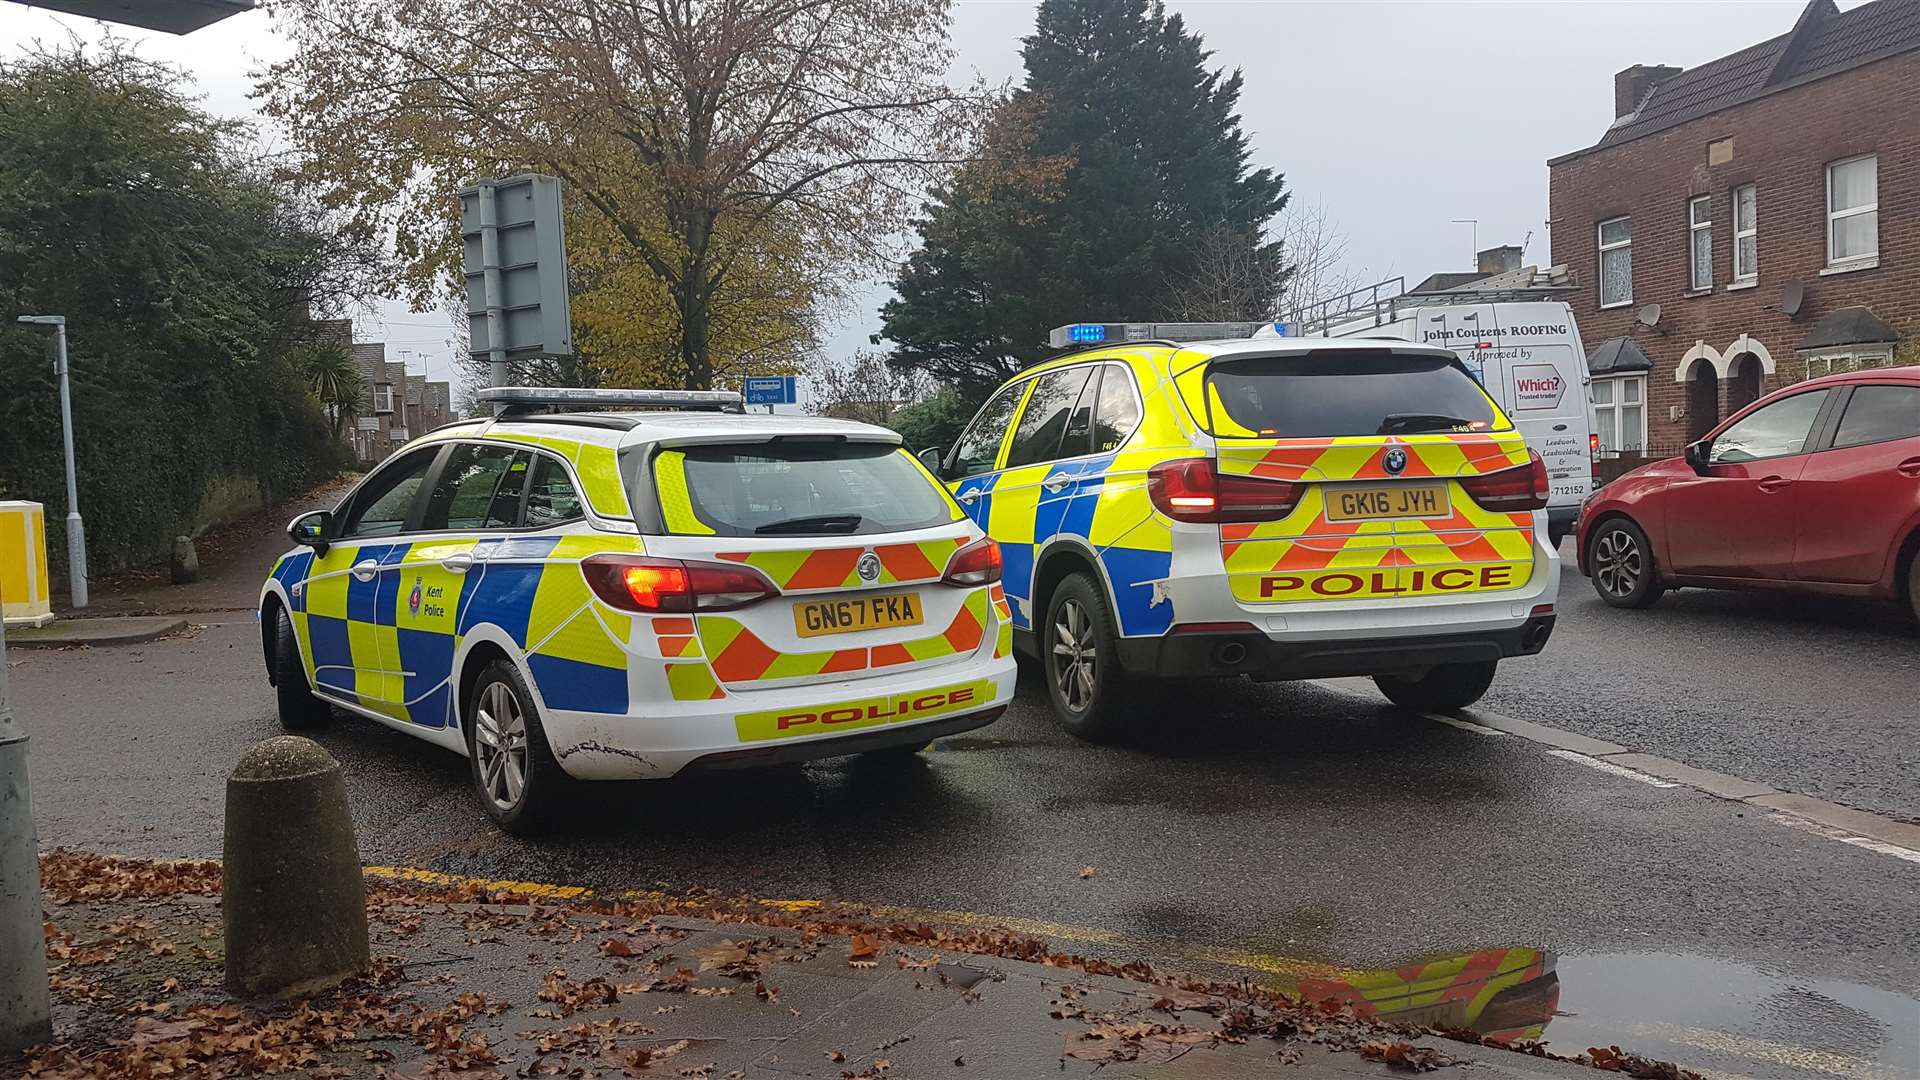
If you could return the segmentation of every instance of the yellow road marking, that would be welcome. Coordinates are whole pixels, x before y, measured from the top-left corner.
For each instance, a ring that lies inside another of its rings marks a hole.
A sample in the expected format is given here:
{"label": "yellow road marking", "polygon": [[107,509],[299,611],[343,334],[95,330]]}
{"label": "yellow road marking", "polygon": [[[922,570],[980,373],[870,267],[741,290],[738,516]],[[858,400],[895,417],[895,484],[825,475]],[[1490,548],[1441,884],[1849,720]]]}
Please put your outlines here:
{"label": "yellow road marking", "polygon": [[[1127,938],[1115,931],[1012,916],[905,906],[849,903],[845,905],[888,920],[1004,930],[1032,937],[1084,944],[1124,944]],[[420,868],[367,866],[364,873],[379,879],[449,888],[466,888],[557,900],[586,899],[597,895],[588,887],[505,879],[468,878]],[[1181,958],[1296,979],[1308,977],[1342,979],[1361,974],[1363,970],[1226,947],[1201,945],[1179,948]],[[831,902],[806,898],[748,898],[751,902],[769,909],[793,913],[825,910]],[[622,890],[618,895],[620,899],[666,902],[675,898],[657,890]]]}

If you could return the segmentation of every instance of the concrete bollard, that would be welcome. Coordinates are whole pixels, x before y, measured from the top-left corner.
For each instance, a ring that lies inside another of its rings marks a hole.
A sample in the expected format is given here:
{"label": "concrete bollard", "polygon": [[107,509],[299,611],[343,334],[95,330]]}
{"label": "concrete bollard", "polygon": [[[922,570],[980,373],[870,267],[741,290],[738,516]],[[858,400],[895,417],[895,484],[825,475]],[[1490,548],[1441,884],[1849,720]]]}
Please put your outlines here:
{"label": "concrete bollard", "polygon": [[257,744],[245,753],[228,779],[223,874],[226,986],[237,996],[292,997],[320,992],[370,968],[364,882],[340,765],[325,749],[304,737],[281,735]]}
{"label": "concrete bollard", "polygon": [[170,564],[170,577],[172,584],[178,585],[192,583],[198,580],[200,567],[196,547],[191,537],[185,535],[176,537],[173,543]]}

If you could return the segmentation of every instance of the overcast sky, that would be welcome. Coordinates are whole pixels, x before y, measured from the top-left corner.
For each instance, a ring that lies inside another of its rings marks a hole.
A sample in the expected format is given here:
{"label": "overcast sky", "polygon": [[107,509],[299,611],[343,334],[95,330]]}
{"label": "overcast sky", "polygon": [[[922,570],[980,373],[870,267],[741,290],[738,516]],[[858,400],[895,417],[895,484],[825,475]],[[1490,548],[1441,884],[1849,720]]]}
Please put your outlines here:
{"label": "overcast sky", "polygon": [[[1795,0],[1699,0],[1695,2],[1297,3],[1254,0],[1169,0],[1214,51],[1214,64],[1244,70],[1241,120],[1251,135],[1255,163],[1283,172],[1295,200],[1319,204],[1349,239],[1348,261],[1373,279],[1471,268],[1475,227],[1451,219],[1477,218],[1478,245],[1525,244],[1528,263],[1548,262],[1546,159],[1593,143],[1612,120],[1612,75],[1635,62],[1692,66],[1789,30],[1803,5]],[[252,116],[249,71],[287,53],[265,14],[255,11],[182,38],[121,29],[147,56],[180,64],[198,81],[209,108],[225,115]],[[954,32],[960,76],[976,72],[994,81],[1022,76],[1018,40],[1031,29],[1034,4],[1015,0],[957,0]],[[359,320],[361,340],[387,339],[390,356],[447,377],[451,330],[445,317],[389,304]],[[0,55],[13,56],[31,39],[99,38],[102,25],[0,0]],[[826,343],[829,355],[843,358],[878,329],[877,306],[891,293],[877,282],[850,299]],[[1135,316],[1135,312],[1061,312],[1058,322]]]}

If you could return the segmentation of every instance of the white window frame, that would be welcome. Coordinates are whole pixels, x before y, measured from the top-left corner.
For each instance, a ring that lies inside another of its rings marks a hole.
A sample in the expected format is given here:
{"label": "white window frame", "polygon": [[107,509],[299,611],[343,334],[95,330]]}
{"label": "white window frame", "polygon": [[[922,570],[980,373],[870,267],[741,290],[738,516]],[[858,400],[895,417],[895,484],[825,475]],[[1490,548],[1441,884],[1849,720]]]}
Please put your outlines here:
{"label": "white window frame", "polygon": [[375,414],[391,414],[394,410],[393,386],[389,383],[374,383],[372,397]]}
{"label": "white window frame", "polygon": [[[1758,217],[1757,184],[1750,183],[1733,188],[1730,194],[1730,207],[1732,230],[1732,254],[1733,282],[1738,283],[1757,281],[1757,245]],[[1753,197],[1753,212],[1752,225],[1743,231],[1740,226],[1739,205],[1742,192],[1751,192]],[[1740,251],[1741,240],[1749,238],[1754,239],[1754,253],[1751,265],[1743,266]]]}
{"label": "white window frame", "polygon": [[[1830,162],[1825,166],[1826,186],[1826,260],[1829,267],[1853,266],[1878,262],[1878,245],[1877,214],[1879,208],[1877,194],[1877,154],[1864,154]],[[1836,169],[1864,161],[1873,162],[1876,195],[1873,203],[1838,211],[1833,210],[1833,176]],[[1837,260],[1834,254],[1835,221],[1866,213],[1876,213],[1873,251]]]}
{"label": "white window frame", "polygon": [[[1689,224],[1687,245],[1691,290],[1698,292],[1711,290],[1714,284],[1714,271],[1712,249],[1713,208],[1711,195],[1702,195],[1689,198],[1687,205]],[[1695,243],[1697,234],[1706,232],[1708,261],[1705,281],[1698,277],[1699,268],[1695,263]],[[1698,211],[1704,207],[1705,213],[1704,221]]]}
{"label": "white window frame", "polygon": [[[1611,400],[1605,402],[1591,401],[1596,414],[1609,414],[1612,421],[1612,429],[1620,446],[1601,446],[1601,454],[1614,456],[1644,453],[1648,445],[1648,424],[1647,375],[1642,372],[1615,376],[1595,376],[1591,385],[1607,384]],[[1626,431],[1623,421],[1628,407],[1638,410],[1637,430],[1631,433]],[[1626,401],[1626,391],[1630,383],[1638,389],[1638,400]]]}
{"label": "white window frame", "polygon": [[[1599,308],[1605,309],[1629,306],[1633,303],[1631,260],[1632,230],[1630,215],[1621,215],[1598,222],[1596,226],[1596,270],[1597,274],[1596,287]],[[1606,277],[1604,269],[1605,257],[1609,252],[1626,250],[1628,259],[1627,292],[1625,298],[1609,302],[1606,298],[1605,289]],[[1627,239],[1609,244],[1603,240],[1605,227],[1620,222],[1627,223]]]}

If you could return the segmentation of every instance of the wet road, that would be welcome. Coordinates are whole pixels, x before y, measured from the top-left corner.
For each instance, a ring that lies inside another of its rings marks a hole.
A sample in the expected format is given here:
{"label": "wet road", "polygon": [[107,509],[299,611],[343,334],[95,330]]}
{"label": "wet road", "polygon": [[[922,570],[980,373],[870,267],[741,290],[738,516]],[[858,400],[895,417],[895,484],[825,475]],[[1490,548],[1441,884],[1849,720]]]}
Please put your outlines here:
{"label": "wet road", "polygon": [[1589,735],[1701,767],[1913,822],[1920,822],[1920,631],[1896,605],[1785,594],[1690,590],[1669,593],[1645,612],[1607,608],[1571,562],[1572,542],[1565,545],[1559,624],[1549,648],[1536,657],[1510,662],[1481,707]]}
{"label": "wet road", "polygon": [[[1278,981],[1324,967],[1373,968],[1488,947],[1539,946],[1559,954],[1560,1012],[1545,1034],[1562,1051],[1615,1042],[1729,1077],[1920,1076],[1920,925],[1914,917],[1920,865],[1797,829],[1755,808],[1596,771],[1519,738],[1487,736],[1394,712],[1375,695],[1320,685],[1217,684],[1154,702],[1160,735],[1134,748],[1090,748],[1060,734],[1031,685],[999,725],[943,744],[907,770],[849,762],[598,792],[573,834],[529,843],[496,833],[470,803],[463,760],[368,722],[343,718],[320,738],[346,765],[365,859],[463,874],[616,888],[700,885],[770,897],[843,899],[998,917],[1087,953]],[[1837,689],[1866,649],[1911,655],[1915,639],[1842,621],[1834,626],[1753,608],[1713,619],[1691,599],[1640,618],[1630,646],[1571,590],[1561,637],[1545,657],[1511,667],[1494,708],[1740,774],[1745,761],[1784,771],[1754,778],[1813,793],[1850,775],[1899,806],[1915,802],[1912,767],[1856,724],[1845,739],[1793,741],[1815,722],[1788,704]],[[232,613],[190,639],[94,653],[14,654],[18,709],[29,730],[42,842],[153,855],[219,855],[223,774],[243,747],[275,730],[249,613]],[[1850,657],[1775,683],[1781,650],[1733,647],[1767,632],[1793,636],[1808,654],[1837,637]],[[1687,677],[1658,645],[1729,630]],[[1863,717],[1887,699],[1885,722],[1912,737],[1912,694],[1848,702]],[[1600,682],[1628,691],[1616,704],[1576,705]],[[1702,756],[1730,740],[1749,745],[1737,762]],[[1551,671],[1552,698],[1528,691]],[[1711,697],[1729,700],[1715,729]]]}

